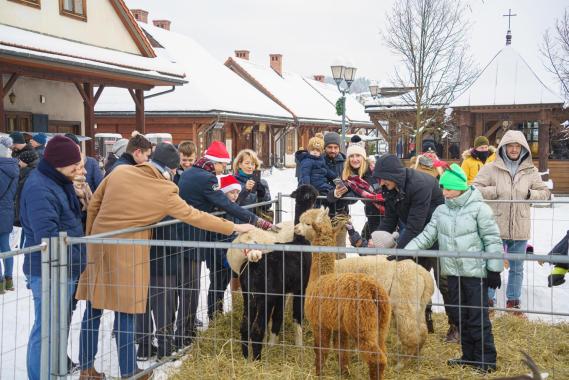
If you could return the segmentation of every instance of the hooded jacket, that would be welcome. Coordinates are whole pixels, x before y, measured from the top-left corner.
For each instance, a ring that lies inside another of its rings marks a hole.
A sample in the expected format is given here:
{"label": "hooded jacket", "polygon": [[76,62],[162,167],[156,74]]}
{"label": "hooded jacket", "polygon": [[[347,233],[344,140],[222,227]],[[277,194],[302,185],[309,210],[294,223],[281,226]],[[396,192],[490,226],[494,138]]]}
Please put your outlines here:
{"label": "hooded jacket", "polygon": [[296,157],[300,163],[299,185],[306,184],[310,184],[319,190],[324,195],[334,187],[330,184],[332,180],[337,177],[336,172],[330,169],[322,156],[314,156],[306,152],[302,152]]}
{"label": "hooded jacket", "polygon": [[470,186],[474,180],[483,166],[492,162],[496,160],[496,148],[490,145],[489,150],[490,153],[485,163],[478,158],[474,157],[472,154],[473,149],[469,149],[463,152],[462,156],[463,160],[461,167],[464,171],[467,176],[467,181]]}
{"label": "hooded jacket", "polygon": [[[498,153],[495,161],[483,166],[472,184],[481,191],[484,198],[490,200],[547,200],[550,196],[550,192],[533,163],[530,149],[522,131],[509,130],[503,137],[498,147]],[[497,222],[499,226],[502,239],[513,240],[528,240],[530,236],[531,223],[530,203],[521,203],[501,202],[491,204]],[[508,165],[509,160],[506,155],[506,144],[517,143],[522,146],[519,160],[515,163]],[[509,171],[515,167],[514,175]]]}
{"label": "hooded jacket", "polygon": [[438,206],[445,203],[442,192],[436,179],[428,174],[404,167],[400,160],[395,155],[389,154],[380,157],[374,169],[373,176],[377,179],[391,180],[397,184],[397,189],[390,191],[384,188],[383,193],[385,201],[385,215],[382,219],[378,230],[393,233],[401,221],[405,224],[405,228],[398,241],[397,248],[403,248],[415,237],[421,233],[430,220],[433,213]]}
{"label": "hooded jacket", "polygon": [[[405,248],[411,250],[423,250],[431,248],[437,240],[441,251],[476,252],[503,253],[503,248],[499,230],[490,207],[485,203],[479,190],[471,187],[456,199],[446,200],[445,204],[438,207],[433,214],[431,220],[422,233],[413,239]],[[458,276],[482,278],[487,278],[487,271],[499,272],[503,271],[503,260],[497,259],[488,260],[472,258],[440,257],[441,275],[448,276]]]}

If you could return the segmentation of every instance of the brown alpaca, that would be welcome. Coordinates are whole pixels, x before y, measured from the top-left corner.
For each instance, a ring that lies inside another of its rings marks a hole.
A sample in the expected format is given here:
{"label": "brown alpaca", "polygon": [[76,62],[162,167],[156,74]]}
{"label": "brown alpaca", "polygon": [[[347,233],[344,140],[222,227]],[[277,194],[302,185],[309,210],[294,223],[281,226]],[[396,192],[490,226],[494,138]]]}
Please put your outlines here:
{"label": "brown alpaca", "polygon": [[[314,253],[312,259],[310,278],[306,292],[305,315],[311,326],[314,335],[316,376],[320,376],[330,345],[331,334],[335,332],[339,351],[339,362],[342,375],[348,375],[349,355],[349,338],[356,342],[358,351],[362,354],[369,367],[369,378],[375,380],[384,379],[384,373],[387,362],[386,340],[390,324],[391,310],[388,294],[374,278],[368,275],[359,273],[335,274],[335,253]],[[313,246],[336,246],[335,234],[326,208],[308,210],[301,216],[300,221],[295,227],[295,232],[306,237]]]}

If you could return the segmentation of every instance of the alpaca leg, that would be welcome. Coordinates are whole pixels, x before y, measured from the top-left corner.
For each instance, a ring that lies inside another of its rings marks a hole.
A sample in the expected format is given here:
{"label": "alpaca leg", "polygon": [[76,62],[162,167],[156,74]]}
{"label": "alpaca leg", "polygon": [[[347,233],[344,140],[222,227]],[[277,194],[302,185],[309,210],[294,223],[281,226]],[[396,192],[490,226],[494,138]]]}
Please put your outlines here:
{"label": "alpaca leg", "polygon": [[320,326],[314,326],[314,339],[315,363],[316,375],[320,377],[322,369],[324,363],[325,363],[330,343],[330,331]]}
{"label": "alpaca leg", "polygon": [[385,352],[380,347],[377,342],[377,336],[369,336],[361,337],[358,340],[358,348],[363,354],[364,360],[368,363],[370,380],[383,380],[385,368],[387,364],[387,357]]}
{"label": "alpaca leg", "polygon": [[417,320],[417,313],[410,313],[409,308],[399,308],[395,315],[397,331],[397,334],[402,347],[402,352],[403,356],[398,358],[398,369],[402,368],[404,362],[417,357],[427,335],[427,331],[425,321],[419,316],[420,320]]}
{"label": "alpaca leg", "polygon": [[337,344],[339,355],[339,363],[341,374],[344,376],[348,376],[349,374],[350,354],[349,349],[349,335],[345,332],[338,332],[336,335]]}
{"label": "alpaca leg", "polygon": [[253,360],[260,360],[261,356],[263,341],[265,335],[267,320],[266,309],[265,305],[266,299],[265,297],[256,297],[256,314],[253,320],[250,333],[251,337],[253,353]]}
{"label": "alpaca leg", "polygon": [[281,330],[284,316],[284,311],[285,295],[277,295],[275,296],[271,296],[274,300],[273,307],[273,311],[271,317],[272,324],[271,325],[270,332],[269,345],[273,346],[278,343],[278,336]]}

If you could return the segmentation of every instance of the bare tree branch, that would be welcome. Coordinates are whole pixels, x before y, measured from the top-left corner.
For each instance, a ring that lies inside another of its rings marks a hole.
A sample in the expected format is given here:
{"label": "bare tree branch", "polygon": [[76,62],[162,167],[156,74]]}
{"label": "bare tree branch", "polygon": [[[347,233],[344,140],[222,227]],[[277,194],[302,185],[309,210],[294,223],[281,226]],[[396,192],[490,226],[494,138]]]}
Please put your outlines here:
{"label": "bare tree branch", "polygon": [[553,34],[548,30],[544,33],[542,42],[540,49],[546,60],[545,66],[559,81],[564,93],[565,98],[569,100],[569,11],[566,9],[562,17],[556,20]]}

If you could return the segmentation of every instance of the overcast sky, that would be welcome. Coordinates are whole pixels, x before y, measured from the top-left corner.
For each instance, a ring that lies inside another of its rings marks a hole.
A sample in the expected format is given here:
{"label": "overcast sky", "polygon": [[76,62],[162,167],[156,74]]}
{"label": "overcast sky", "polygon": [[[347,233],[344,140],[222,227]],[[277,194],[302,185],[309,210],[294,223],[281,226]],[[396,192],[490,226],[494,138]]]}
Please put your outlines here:
{"label": "overcast sky", "polygon": [[[237,49],[247,49],[251,51],[251,61],[269,65],[269,53],[283,53],[283,69],[307,75],[320,74],[330,75],[329,64],[339,57],[352,61],[358,69],[358,75],[379,81],[381,85],[389,85],[389,78],[399,61],[383,44],[380,33],[385,28],[386,18],[395,0],[351,0],[347,1],[329,0],[217,0],[203,1],[181,0],[126,0],[130,8],[141,8],[150,12],[149,19],[168,19],[172,21],[172,30],[193,37],[222,62]],[[476,62],[482,67],[505,45],[505,36],[507,29],[507,18],[502,16],[510,7],[517,16],[512,18],[513,45],[545,83],[558,93],[559,88],[552,76],[546,71],[539,53],[539,47],[544,31],[554,25],[555,20],[569,5],[568,0],[471,0],[465,14],[465,19],[472,23],[469,39]]]}

